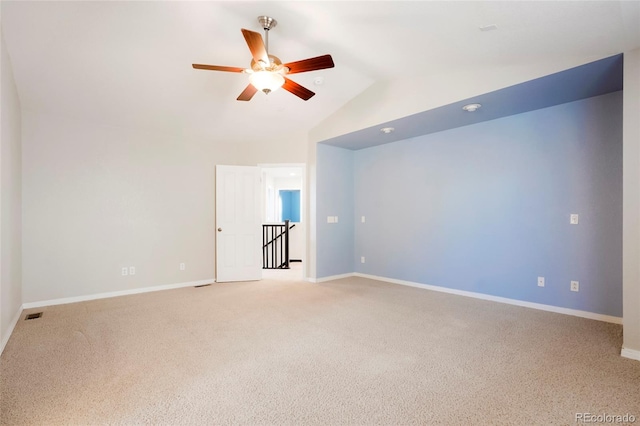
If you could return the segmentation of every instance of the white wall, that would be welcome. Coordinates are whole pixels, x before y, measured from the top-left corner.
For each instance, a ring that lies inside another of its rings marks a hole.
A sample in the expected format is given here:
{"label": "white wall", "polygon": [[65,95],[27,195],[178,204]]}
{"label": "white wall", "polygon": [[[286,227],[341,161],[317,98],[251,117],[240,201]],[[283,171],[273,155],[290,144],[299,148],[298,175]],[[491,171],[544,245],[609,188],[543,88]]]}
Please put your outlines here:
{"label": "white wall", "polygon": [[277,209],[275,193],[275,188],[274,177],[269,174],[268,172],[263,169],[262,175],[263,181],[263,195],[264,199],[263,206],[264,206],[262,218],[262,223],[267,223],[276,222],[276,216]]}
{"label": "white wall", "polygon": [[[215,164],[250,165],[271,160],[271,152],[279,153],[289,161],[303,162],[304,150],[293,150],[299,136],[279,135],[278,139],[255,141],[256,149],[251,149],[252,142],[242,143],[207,139],[177,134],[160,134],[88,122],[51,114],[23,111],[24,221],[24,303],[204,280],[214,278],[215,241],[214,222]],[[124,266],[136,266],[136,276],[122,277],[120,271]],[[186,262],[186,271],[179,271],[179,262]]]}
{"label": "white wall", "polygon": [[317,197],[316,184],[317,180],[316,176],[317,164],[317,142],[308,137],[306,141],[307,146],[306,189],[304,220],[307,225],[305,230],[306,236],[305,265],[305,274],[304,279],[314,281],[317,276],[317,272],[316,268],[317,260]]}
{"label": "white wall", "polygon": [[1,78],[0,93],[1,102],[0,161],[0,241],[0,353],[1,353],[13,328],[22,304],[21,247],[21,233],[22,229],[21,206],[21,110],[19,98],[13,77],[11,62],[5,47],[4,39],[0,33],[0,74]]}
{"label": "white wall", "polygon": [[277,177],[275,180],[276,187],[278,191],[281,190],[302,190],[302,177],[300,176],[298,177]]}
{"label": "white wall", "polygon": [[256,138],[253,140],[237,142],[236,144],[242,160],[245,164],[253,165],[261,163],[269,164],[305,163],[307,148],[307,137],[304,132],[287,134],[286,133],[263,136],[256,130]]}
{"label": "white wall", "polygon": [[623,128],[623,261],[623,317],[624,331],[623,354],[640,360],[640,48],[624,54]]}

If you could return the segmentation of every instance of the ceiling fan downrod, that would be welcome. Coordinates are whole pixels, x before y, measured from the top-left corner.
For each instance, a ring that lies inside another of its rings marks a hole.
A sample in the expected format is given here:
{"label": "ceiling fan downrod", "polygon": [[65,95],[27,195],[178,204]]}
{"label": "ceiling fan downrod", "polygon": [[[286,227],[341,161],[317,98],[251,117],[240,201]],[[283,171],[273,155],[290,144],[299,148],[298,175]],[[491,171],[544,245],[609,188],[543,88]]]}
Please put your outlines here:
{"label": "ceiling fan downrod", "polygon": [[277,22],[275,19],[268,16],[259,16],[258,21],[263,28],[265,32],[265,48],[267,52],[267,56],[269,53],[269,30],[277,26]]}

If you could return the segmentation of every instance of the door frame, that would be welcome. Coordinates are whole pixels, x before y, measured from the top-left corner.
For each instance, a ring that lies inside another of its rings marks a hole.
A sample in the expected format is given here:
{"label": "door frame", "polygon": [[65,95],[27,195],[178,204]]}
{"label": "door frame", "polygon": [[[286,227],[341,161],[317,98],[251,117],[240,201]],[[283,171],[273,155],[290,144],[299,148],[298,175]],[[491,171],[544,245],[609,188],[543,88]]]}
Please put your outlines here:
{"label": "door frame", "polygon": [[[307,231],[309,225],[306,221],[307,200],[307,167],[306,163],[259,163],[256,165],[260,168],[261,172],[265,169],[288,168],[300,168],[301,170],[302,184],[300,192],[300,215],[303,233],[302,242],[304,249],[302,253],[302,264],[303,268],[302,273],[302,280],[307,276],[307,261],[306,257],[307,239]],[[266,208],[265,195],[265,182],[261,182],[261,218]]]}

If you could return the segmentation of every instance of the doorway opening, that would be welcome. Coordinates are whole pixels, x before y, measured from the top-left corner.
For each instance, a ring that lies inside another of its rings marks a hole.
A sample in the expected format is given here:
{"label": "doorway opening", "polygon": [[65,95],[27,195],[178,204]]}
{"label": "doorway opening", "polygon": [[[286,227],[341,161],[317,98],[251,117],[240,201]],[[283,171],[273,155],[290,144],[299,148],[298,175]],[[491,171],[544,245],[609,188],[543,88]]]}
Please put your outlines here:
{"label": "doorway opening", "polygon": [[[258,164],[261,169],[262,217],[262,222],[265,229],[275,226],[283,226],[287,222],[288,258],[287,268],[274,268],[263,269],[263,279],[294,280],[302,280],[305,275],[306,265],[304,261],[306,242],[306,224],[304,220],[304,215],[306,176],[306,169],[305,164],[291,163],[293,164]],[[264,253],[265,262],[270,262],[269,253]],[[282,266],[285,262],[278,259],[277,264]],[[284,242],[284,233],[281,238]]]}

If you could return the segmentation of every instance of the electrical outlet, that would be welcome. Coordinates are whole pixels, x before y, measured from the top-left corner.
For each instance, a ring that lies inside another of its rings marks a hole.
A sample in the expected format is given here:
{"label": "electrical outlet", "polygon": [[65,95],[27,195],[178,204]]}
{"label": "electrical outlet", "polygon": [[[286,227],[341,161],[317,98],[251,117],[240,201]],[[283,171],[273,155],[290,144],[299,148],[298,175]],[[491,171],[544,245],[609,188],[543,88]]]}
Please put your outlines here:
{"label": "electrical outlet", "polygon": [[183,271],[187,268],[186,267],[185,263],[180,263],[179,265],[179,269],[182,271]]}
{"label": "electrical outlet", "polygon": [[361,216],[361,223],[365,223],[366,219],[365,220],[365,216]]}
{"label": "electrical outlet", "polygon": [[363,263],[365,263],[365,258],[363,255],[361,258],[361,263],[365,264]]}
{"label": "electrical outlet", "polygon": [[136,268],[134,266],[130,266],[132,267],[129,267],[129,275],[135,275],[136,271]]}
{"label": "electrical outlet", "polygon": [[572,224],[577,225],[579,222],[579,215],[577,214],[571,214],[570,217],[570,224]]}
{"label": "electrical outlet", "polygon": [[576,292],[580,291],[579,290],[579,282],[577,281],[571,281],[571,291]]}
{"label": "electrical outlet", "polygon": [[537,285],[540,287],[544,287],[545,285],[545,278],[543,277],[538,277]]}
{"label": "electrical outlet", "polygon": [[128,268],[126,267],[122,267],[121,272],[122,276],[127,276],[128,274]]}

